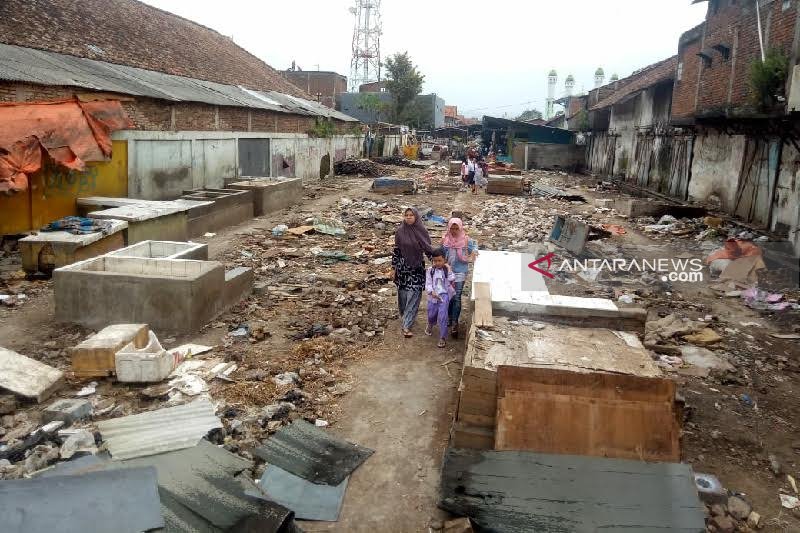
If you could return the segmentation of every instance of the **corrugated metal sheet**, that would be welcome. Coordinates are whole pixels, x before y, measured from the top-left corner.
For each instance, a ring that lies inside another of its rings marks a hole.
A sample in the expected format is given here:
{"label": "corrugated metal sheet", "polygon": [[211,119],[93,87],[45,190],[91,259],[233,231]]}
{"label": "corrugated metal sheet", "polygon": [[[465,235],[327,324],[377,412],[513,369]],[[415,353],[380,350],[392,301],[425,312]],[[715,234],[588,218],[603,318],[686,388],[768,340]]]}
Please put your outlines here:
{"label": "corrugated metal sheet", "polygon": [[152,455],[195,446],[210,430],[222,427],[221,421],[215,416],[213,405],[207,400],[197,400],[192,403],[99,422],[97,426],[114,460],[121,460]]}
{"label": "corrugated metal sheet", "polygon": [[0,80],[26,82],[43,85],[70,86],[173,101],[206,103],[211,105],[243,107],[289,113],[338,119],[344,121],[357,122],[354,118],[315,102],[272,91],[253,91],[242,87],[171,75],[144,69],[16,46],[0,44]]}

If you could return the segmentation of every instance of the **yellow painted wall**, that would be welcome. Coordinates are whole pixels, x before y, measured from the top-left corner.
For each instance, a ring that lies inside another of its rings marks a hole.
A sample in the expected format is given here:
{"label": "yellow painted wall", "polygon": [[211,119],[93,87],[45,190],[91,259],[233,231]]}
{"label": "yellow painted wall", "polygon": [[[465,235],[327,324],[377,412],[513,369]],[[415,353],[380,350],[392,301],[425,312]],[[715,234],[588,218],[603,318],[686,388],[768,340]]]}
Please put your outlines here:
{"label": "yellow painted wall", "polygon": [[29,190],[10,196],[0,195],[0,234],[15,234],[37,229],[52,221],[65,216],[77,214],[76,198],[90,196],[127,197],[127,186],[128,182],[127,141],[113,140],[112,159],[107,162],[88,162],[86,171],[78,172],[49,164],[31,177]]}

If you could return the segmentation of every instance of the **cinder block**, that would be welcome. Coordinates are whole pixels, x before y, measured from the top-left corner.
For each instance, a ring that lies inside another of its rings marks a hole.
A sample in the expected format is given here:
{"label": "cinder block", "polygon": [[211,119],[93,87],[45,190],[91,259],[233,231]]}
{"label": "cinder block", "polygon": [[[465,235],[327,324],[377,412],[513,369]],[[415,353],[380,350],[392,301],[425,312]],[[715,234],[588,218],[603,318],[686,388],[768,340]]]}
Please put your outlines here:
{"label": "cinder block", "polygon": [[107,327],[75,347],[72,352],[72,369],[76,377],[104,377],[114,375],[115,371],[115,354],[129,343],[133,343],[136,348],[143,348],[148,343],[148,326],[144,324],[116,324]]}
{"label": "cinder block", "polygon": [[42,413],[42,422],[47,423],[55,421],[61,421],[67,424],[71,424],[76,421],[92,416],[92,405],[88,400],[78,399],[60,399],[49,405]]}

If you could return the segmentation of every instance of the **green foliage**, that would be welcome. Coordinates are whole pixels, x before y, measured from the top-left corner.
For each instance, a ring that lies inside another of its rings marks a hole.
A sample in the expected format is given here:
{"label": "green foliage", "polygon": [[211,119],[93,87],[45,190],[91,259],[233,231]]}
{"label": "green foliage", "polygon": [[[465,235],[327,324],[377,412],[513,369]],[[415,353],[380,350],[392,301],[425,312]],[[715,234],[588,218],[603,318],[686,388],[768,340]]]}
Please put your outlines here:
{"label": "green foliage", "polygon": [[425,76],[419,72],[406,52],[401,53],[397,53],[387,59],[384,64],[387,74],[386,88],[391,93],[393,101],[393,118],[396,120],[403,116],[405,109],[421,92]]}
{"label": "green foliage", "polygon": [[310,137],[321,138],[329,138],[336,134],[336,129],[332,120],[323,118],[317,118],[315,121],[315,125],[307,132]]}
{"label": "green foliage", "polygon": [[543,115],[542,112],[537,109],[527,109],[514,120],[521,121],[526,121],[542,119]]}
{"label": "green foliage", "polygon": [[750,65],[750,85],[754,102],[757,107],[763,110],[767,110],[775,106],[777,102],[777,96],[782,94],[788,71],[788,59],[781,50],[772,48],[766,53],[764,61],[756,60]]}

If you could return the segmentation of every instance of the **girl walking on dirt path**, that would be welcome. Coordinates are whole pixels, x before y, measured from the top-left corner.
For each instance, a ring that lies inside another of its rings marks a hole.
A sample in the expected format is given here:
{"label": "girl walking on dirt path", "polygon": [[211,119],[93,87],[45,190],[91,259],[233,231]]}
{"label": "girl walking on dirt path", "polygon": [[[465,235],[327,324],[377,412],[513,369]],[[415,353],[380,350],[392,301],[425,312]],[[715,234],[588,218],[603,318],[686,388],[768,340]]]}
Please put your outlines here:
{"label": "girl walking on dirt path", "polygon": [[463,226],[463,221],[459,218],[451,218],[448,223],[448,229],[443,236],[442,243],[447,262],[452,268],[455,278],[455,293],[449,301],[449,325],[453,339],[458,337],[458,323],[462,306],[461,300],[464,286],[469,270],[469,263],[474,261],[478,254],[477,242],[469,238]]}
{"label": "girl walking on dirt path", "polygon": [[444,249],[433,250],[432,259],[432,266],[426,270],[426,284],[425,289],[428,296],[427,311],[427,327],[425,331],[426,335],[432,335],[433,327],[438,324],[439,330],[439,337],[438,348],[445,348],[448,329],[448,311],[450,300],[455,293],[453,285],[455,281],[454,273],[446,261]]}
{"label": "girl walking on dirt path", "polygon": [[395,245],[392,257],[392,278],[398,290],[398,306],[402,322],[402,331],[405,337],[412,337],[411,329],[416,319],[423,290],[425,285],[424,255],[430,256],[433,252],[430,236],[422,221],[418,211],[414,208],[407,208],[404,213],[404,219],[395,235]]}

